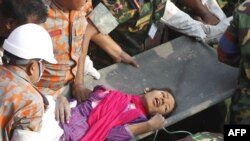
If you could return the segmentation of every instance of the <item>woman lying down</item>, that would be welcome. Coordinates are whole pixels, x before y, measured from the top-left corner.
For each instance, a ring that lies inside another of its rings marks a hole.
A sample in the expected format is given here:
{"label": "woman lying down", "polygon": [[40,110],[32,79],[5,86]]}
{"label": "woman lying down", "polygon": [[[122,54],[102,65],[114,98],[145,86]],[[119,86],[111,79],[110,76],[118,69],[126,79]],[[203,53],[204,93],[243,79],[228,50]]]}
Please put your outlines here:
{"label": "woman lying down", "polygon": [[[43,122],[43,126],[39,135],[43,141],[98,141],[109,140],[124,141],[132,139],[134,136],[154,130],[161,129],[164,125],[165,119],[163,116],[169,115],[173,110],[175,106],[175,100],[170,89],[152,89],[146,88],[143,95],[130,95],[117,90],[112,90],[102,86],[96,86],[93,91],[90,97],[84,102],[71,109],[71,117],[69,123],[59,123],[55,120],[54,111],[55,103],[52,97],[48,97],[50,104],[49,110],[46,111]],[[31,140],[30,136],[27,140]],[[20,140],[20,138],[16,140]]]}

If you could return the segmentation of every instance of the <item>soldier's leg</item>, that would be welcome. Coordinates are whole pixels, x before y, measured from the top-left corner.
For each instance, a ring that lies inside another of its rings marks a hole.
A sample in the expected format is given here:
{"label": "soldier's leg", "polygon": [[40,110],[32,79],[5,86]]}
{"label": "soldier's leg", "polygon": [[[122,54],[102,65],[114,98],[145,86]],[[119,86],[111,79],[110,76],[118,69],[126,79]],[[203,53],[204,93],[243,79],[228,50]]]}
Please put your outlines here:
{"label": "soldier's leg", "polygon": [[222,134],[218,133],[202,132],[200,133],[198,133],[191,135],[177,141],[223,141],[224,139]]}
{"label": "soldier's leg", "polygon": [[230,123],[233,124],[250,124],[250,91],[243,91],[238,90],[232,98],[231,109],[230,114],[231,112]]}

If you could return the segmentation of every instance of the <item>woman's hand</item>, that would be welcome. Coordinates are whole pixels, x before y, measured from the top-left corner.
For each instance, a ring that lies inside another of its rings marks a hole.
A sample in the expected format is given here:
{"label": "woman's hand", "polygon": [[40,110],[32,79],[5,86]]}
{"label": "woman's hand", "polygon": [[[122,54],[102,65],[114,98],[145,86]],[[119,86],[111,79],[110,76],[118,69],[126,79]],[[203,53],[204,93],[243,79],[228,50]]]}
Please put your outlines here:
{"label": "woman's hand", "polygon": [[161,114],[157,114],[152,117],[152,118],[147,121],[137,123],[133,124],[129,124],[128,127],[128,128],[133,135],[137,135],[149,132],[155,130],[160,129],[164,127],[164,123],[165,119]]}
{"label": "woman's hand", "polygon": [[149,124],[151,130],[155,130],[160,129],[164,127],[165,118],[160,114],[157,113],[157,114],[152,117],[152,118],[148,120],[148,124]]}

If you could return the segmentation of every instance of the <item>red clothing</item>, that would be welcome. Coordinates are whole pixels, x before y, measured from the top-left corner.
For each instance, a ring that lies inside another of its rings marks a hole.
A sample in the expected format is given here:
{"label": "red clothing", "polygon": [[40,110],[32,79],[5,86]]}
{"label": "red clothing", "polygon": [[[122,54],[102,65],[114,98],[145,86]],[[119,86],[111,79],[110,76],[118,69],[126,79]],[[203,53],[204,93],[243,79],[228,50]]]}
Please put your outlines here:
{"label": "red clothing", "polygon": [[126,110],[128,106],[132,100],[130,99],[135,99],[132,101],[137,101],[136,104],[140,103],[140,100],[138,96],[133,96],[120,92],[122,91],[117,91],[109,90],[108,94],[98,105],[90,114],[88,120],[89,130],[81,140],[82,141],[100,141],[105,140],[107,136],[111,129],[117,126],[120,126],[130,122],[134,120],[140,116],[144,110],[139,109],[135,109],[127,111]]}

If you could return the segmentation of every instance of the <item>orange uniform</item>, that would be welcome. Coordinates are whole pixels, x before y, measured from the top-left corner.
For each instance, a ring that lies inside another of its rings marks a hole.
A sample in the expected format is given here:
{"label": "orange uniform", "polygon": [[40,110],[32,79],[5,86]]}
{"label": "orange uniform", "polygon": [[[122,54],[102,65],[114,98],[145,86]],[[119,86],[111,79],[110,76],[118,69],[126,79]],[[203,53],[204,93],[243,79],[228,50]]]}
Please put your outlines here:
{"label": "orange uniform", "polygon": [[64,87],[73,81],[76,75],[77,70],[77,66],[78,60],[81,54],[83,37],[88,23],[85,17],[87,12],[91,9],[92,4],[91,0],[88,0],[82,10],[78,11],[64,11],[50,0],[48,0],[44,3],[48,6],[48,18],[42,26],[50,33],[53,43],[54,47],[54,51],[55,57],[58,62],[57,64],[45,64],[45,70],[41,79],[37,86],[40,91],[44,94],[49,94],[54,96],[58,96],[64,89]]}
{"label": "orange uniform", "polygon": [[14,130],[16,129],[20,129],[34,131],[38,131],[40,128],[42,120],[42,116],[44,112],[44,107],[43,96],[35,89],[31,83],[29,78],[25,72],[20,68],[16,66],[7,66],[9,67],[0,66],[0,114],[0,141],[9,141]]}

